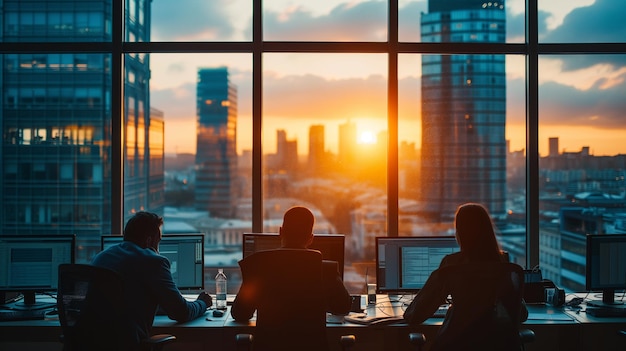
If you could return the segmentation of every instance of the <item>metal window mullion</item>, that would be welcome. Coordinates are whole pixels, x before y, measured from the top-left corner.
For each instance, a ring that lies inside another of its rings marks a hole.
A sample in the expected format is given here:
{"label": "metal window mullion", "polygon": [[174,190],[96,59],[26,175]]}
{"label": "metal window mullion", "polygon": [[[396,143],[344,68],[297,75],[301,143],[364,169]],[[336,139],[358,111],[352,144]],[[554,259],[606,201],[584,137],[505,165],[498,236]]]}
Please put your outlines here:
{"label": "metal window mullion", "polygon": [[124,79],[123,75],[124,71],[124,55],[123,51],[124,27],[124,20],[123,1],[112,1],[112,45],[110,53],[111,57],[112,86],[111,111],[111,225],[111,231],[114,233],[122,233],[124,222],[123,210],[124,188],[124,175],[123,170],[124,150],[123,146],[124,134]]}
{"label": "metal window mullion", "polygon": [[263,39],[262,26],[262,0],[253,0],[253,43],[252,47],[253,63],[253,71],[252,122],[252,217],[252,228],[253,232],[263,232],[263,221],[262,156],[262,89],[263,85],[262,78]]}
{"label": "metal window mullion", "polygon": [[388,123],[387,156],[387,236],[398,236],[399,230],[399,221],[398,216],[399,212],[398,169],[398,65],[398,0],[389,0],[388,39],[388,85],[387,102],[388,112],[387,119]]}
{"label": "metal window mullion", "polygon": [[538,37],[538,0],[526,0],[526,39],[528,50],[526,58],[526,111],[526,188],[527,192],[526,215],[527,228],[526,235],[526,265],[528,269],[539,265],[539,177],[538,122]]}

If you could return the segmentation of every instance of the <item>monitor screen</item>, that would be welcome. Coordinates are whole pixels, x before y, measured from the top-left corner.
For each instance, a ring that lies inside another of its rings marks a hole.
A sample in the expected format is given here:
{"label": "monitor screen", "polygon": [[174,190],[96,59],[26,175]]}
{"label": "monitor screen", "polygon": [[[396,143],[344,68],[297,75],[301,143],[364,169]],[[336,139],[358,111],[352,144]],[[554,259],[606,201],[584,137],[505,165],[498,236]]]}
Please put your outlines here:
{"label": "monitor screen", "polygon": [[[324,260],[336,261],[342,278],[344,273],[344,260],[345,236],[341,234],[314,234],[313,242],[308,248],[320,251]],[[281,247],[281,243],[279,235],[275,233],[244,233],[243,238],[242,249],[244,258],[257,251],[276,249]]]}
{"label": "monitor screen", "polygon": [[75,235],[25,235],[21,236],[0,236],[0,292],[20,292],[24,294],[24,304],[35,305],[35,293],[50,292],[56,292],[58,281],[58,266],[63,263],[74,263],[75,245]]}
{"label": "monitor screen", "polygon": [[[159,245],[159,253],[164,256],[170,261],[171,271],[174,281],[181,292],[192,292],[204,290],[204,235],[200,233],[194,234],[163,234],[162,239]],[[123,235],[109,235],[101,237],[101,246],[102,250],[123,241]]]}
{"label": "monitor screen", "polygon": [[459,251],[459,247],[454,236],[447,236],[443,237],[376,237],[376,284],[378,293],[416,293],[421,289],[432,272],[438,268],[444,256]]}
{"label": "monitor screen", "polygon": [[602,306],[619,305],[623,303],[614,301],[614,290],[626,290],[626,234],[604,234],[602,235],[587,235],[586,239],[586,289],[589,291],[602,291],[602,301],[587,301],[588,305]]}

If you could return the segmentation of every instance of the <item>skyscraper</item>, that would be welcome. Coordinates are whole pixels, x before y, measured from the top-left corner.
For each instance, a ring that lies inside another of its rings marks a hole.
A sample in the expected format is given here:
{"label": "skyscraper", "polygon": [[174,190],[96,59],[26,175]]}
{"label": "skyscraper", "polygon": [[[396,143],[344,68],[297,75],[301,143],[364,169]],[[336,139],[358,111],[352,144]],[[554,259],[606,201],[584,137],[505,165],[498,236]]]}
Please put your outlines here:
{"label": "skyscraper", "polygon": [[309,139],[308,162],[308,167],[309,171],[314,172],[325,166],[326,155],[325,152],[325,130],[324,125],[313,125],[309,127]]}
{"label": "skyscraper", "polygon": [[345,169],[352,167],[354,162],[356,158],[356,150],[355,146],[357,141],[357,131],[356,124],[352,122],[348,121],[345,123],[339,125],[338,153],[338,160],[340,164],[339,166]]}
{"label": "skyscraper", "polygon": [[[112,87],[111,58],[108,54],[39,52],[35,53],[8,53],[3,56],[1,83],[2,101],[0,124],[2,132],[0,184],[2,196],[0,204],[0,234],[75,234],[77,238],[77,261],[86,261],[100,249],[100,235],[111,233],[111,196],[112,124],[119,119],[111,114]],[[125,77],[125,171],[125,214],[142,209],[163,211],[163,167],[150,167],[151,157],[163,157],[163,141],[151,143],[152,135],[163,135],[162,113],[153,124],[148,96],[149,62],[146,54],[126,56]],[[6,42],[111,42],[112,0],[41,1],[27,0],[5,0],[2,5],[3,30],[0,39]],[[150,0],[129,1],[130,10],[126,13],[127,40],[149,41]]]}
{"label": "skyscraper", "polygon": [[198,70],[197,91],[197,135],[195,209],[208,211],[211,217],[230,218],[234,216],[235,206],[237,196],[235,180],[237,175],[236,134],[237,102],[237,88],[230,82],[228,69],[224,66],[215,68],[202,68]]}
{"label": "skyscraper", "polygon": [[[422,179],[421,198],[426,210],[434,217],[444,220],[451,219],[458,204],[465,202],[480,202],[486,205],[493,215],[503,215],[505,211],[506,189],[506,142],[505,138],[506,98],[505,55],[482,54],[460,55],[422,55]],[[505,16],[504,1],[490,2],[479,0],[428,0],[429,12],[421,15],[421,34],[423,42],[470,42],[505,43]]]}

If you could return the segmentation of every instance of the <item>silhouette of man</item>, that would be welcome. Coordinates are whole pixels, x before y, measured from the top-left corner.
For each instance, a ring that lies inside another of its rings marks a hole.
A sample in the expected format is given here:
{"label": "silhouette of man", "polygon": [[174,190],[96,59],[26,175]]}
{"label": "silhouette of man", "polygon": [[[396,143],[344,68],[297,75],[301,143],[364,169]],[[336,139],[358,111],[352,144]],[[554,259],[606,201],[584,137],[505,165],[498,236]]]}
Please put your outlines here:
{"label": "silhouette of man", "polygon": [[172,278],[169,260],[158,252],[159,243],[161,239],[163,221],[162,217],[150,212],[137,212],[127,223],[124,230],[124,241],[101,252],[93,259],[92,265],[103,267],[119,272],[123,280],[128,321],[123,321],[134,330],[128,342],[132,345],[139,345],[140,340],[149,336],[158,305],[164,309],[170,318],[179,322],[189,321],[203,315],[212,304],[211,297],[205,292],[201,292],[195,301],[188,302],[181,294]]}
{"label": "silhouette of man", "polygon": [[314,215],[305,207],[297,206],[289,209],[284,215],[283,223],[279,230],[282,248],[254,253],[239,262],[242,273],[242,284],[231,309],[231,315],[237,321],[249,321],[257,311],[254,345],[255,350],[281,350],[285,349],[312,350],[323,350],[328,348],[325,331],[325,320],[326,312],[342,315],[349,313],[351,305],[351,297],[344,286],[335,261],[323,261],[320,251],[307,249],[313,240]]}

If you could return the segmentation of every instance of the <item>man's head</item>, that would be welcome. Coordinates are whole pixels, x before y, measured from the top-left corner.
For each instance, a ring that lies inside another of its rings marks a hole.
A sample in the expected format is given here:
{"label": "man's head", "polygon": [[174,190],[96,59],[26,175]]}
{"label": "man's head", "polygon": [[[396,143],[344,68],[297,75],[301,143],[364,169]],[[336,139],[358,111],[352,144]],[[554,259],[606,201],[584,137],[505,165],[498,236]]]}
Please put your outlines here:
{"label": "man's head", "polygon": [[141,211],[143,212],[138,212],[131,218],[127,221],[124,231],[124,240],[133,242],[143,248],[151,248],[158,252],[158,246],[161,239],[162,233],[161,229],[163,224],[163,218],[154,213]]}
{"label": "man's head", "polygon": [[289,209],[284,215],[283,224],[280,228],[279,233],[281,237],[282,246],[290,248],[307,248],[311,243],[313,239],[313,227],[315,219],[313,213],[305,207],[297,206]]}

